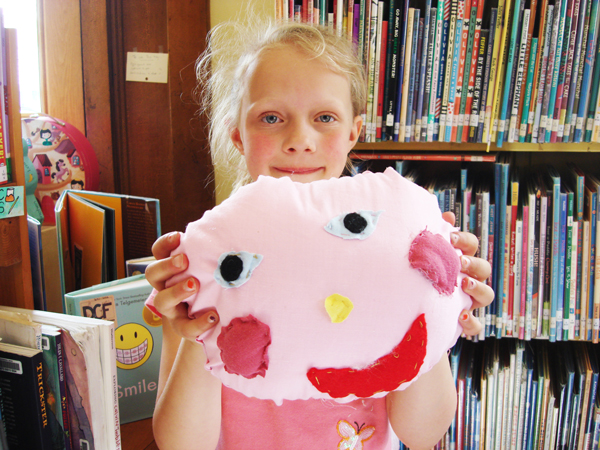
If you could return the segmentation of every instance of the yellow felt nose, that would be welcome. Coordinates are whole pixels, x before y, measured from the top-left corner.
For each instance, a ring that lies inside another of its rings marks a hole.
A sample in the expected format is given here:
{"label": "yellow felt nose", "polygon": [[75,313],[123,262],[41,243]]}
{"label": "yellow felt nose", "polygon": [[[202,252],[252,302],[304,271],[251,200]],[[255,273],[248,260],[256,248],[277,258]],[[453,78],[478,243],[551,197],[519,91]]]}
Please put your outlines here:
{"label": "yellow felt nose", "polygon": [[349,315],[353,308],[353,304],[350,299],[341,295],[337,294],[333,294],[325,299],[325,308],[331,319],[332,323],[340,323],[344,321]]}

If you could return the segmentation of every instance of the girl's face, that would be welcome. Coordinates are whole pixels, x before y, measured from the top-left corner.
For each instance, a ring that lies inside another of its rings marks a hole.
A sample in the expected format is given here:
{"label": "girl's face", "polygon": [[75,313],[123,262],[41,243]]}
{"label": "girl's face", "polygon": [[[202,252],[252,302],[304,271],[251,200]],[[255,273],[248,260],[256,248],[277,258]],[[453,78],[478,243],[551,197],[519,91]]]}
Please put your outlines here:
{"label": "girl's face", "polygon": [[277,178],[288,176],[295,181],[306,182],[337,177],[342,174],[348,154],[358,139],[362,123],[361,117],[353,115],[349,82],[346,77],[330,70],[320,60],[310,59],[302,52],[292,48],[266,51],[250,71],[241,105],[239,126],[232,130],[231,137],[234,144],[244,156],[251,176],[255,181],[260,174]]}

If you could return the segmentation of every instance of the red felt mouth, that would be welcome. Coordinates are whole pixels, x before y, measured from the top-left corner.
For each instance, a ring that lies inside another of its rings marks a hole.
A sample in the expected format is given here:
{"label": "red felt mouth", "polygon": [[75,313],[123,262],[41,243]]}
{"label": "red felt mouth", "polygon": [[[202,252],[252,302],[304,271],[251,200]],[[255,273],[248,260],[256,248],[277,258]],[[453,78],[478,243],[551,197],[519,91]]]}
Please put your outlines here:
{"label": "red felt mouth", "polygon": [[308,371],[307,376],[312,384],[321,392],[329,394],[333,398],[342,398],[352,394],[360,398],[366,398],[381,392],[388,392],[397,389],[400,385],[409,381],[416,377],[423,363],[426,354],[427,332],[424,314],[421,314],[413,323],[401,342],[389,353],[381,357],[367,367],[359,370],[351,368],[330,368],[322,369],[312,368]]}

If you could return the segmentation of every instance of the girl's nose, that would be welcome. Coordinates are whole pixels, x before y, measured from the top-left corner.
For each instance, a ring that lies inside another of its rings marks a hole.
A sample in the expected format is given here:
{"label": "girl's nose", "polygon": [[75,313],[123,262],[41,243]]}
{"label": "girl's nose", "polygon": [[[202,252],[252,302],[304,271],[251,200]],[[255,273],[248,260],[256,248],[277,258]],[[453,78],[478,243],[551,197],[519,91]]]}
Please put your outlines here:
{"label": "girl's nose", "polygon": [[315,141],[313,137],[314,130],[306,124],[302,123],[293,123],[295,124],[290,124],[289,133],[284,145],[284,151],[291,153],[310,152],[314,152],[316,149]]}

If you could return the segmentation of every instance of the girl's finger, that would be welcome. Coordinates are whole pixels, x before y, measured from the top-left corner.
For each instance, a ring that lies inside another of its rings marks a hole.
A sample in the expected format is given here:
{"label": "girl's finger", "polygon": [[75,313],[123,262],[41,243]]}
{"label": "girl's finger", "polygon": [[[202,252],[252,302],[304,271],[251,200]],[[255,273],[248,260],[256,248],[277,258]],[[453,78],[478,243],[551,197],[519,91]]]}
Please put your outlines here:
{"label": "girl's finger", "polygon": [[452,233],[451,234],[451,242],[454,247],[462,251],[466,255],[475,255],[479,245],[479,241],[475,235],[471,233],[457,231]]}
{"label": "girl's finger", "polygon": [[186,254],[179,254],[172,257],[168,257],[159,260],[148,265],[145,272],[146,278],[154,288],[160,291],[165,288],[165,282],[175,275],[187,269],[188,265],[188,260]]}
{"label": "girl's finger", "polygon": [[464,292],[471,296],[473,303],[471,307],[471,310],[489,305],[494,300],[494,292],[492,288],[486,284],[479,281],[473,278],[465,277],[462,281],[462,288]]}
{"label": "girl's finger", "polygon": [[177,232],[171,232],[160,237],[155,241],[152,247],[152,253],[154,257],[158,260],[165,258],[171,255],[171,252],[177,248],[180,244],[180,239],[181,233]]}
{"label": "girl's finger", "polygon": [[172,286],[157,293],[153,302],[155,308],[161,315],[172,319],[185,316],[187,319],[187,304],[181,302],[185,300],[196,293],[199,287],[199,283],[195,278],[191,277],[181,281]]}
{"label": "girl's finger", "polygon": [[471,256],[463,255],[460,257],[461,267],[461,272],[467,275],[480,281],[484,281],[490,276],[491,272],[491,266],[489,262],[483,259]]}
{"label": "girl's finger", "polygon": [[477,335],[482,331],[482,325],[478,319],[473,316],[471,312],[463,311],[459,318],[459,322],[463,329],[464,334],[468,336],[472,336]]}

